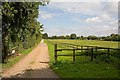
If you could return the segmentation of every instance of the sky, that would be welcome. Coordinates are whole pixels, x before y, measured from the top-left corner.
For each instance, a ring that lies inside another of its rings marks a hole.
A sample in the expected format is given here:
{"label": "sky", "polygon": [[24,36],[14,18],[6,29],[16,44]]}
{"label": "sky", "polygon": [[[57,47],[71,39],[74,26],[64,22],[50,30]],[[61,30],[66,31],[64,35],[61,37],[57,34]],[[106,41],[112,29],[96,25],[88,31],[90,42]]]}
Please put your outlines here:
{"label": "sky", "polygon": [[40,23],[44,25],[44,33],[48,33],[49,36],[59,35],[57,36],[64,35],[69,35],[73,33],[77,34],[79,36],[87,36],[91,35],[100,36],[105,36],[109,35],[113,33],[118,33],[118,2],[99,2],[101,1],[95,2],[69,2],[65,1],[67,2],[51,2],[46,6],[40,6],[39,9],[39,14],[38,21],[40,21]]}

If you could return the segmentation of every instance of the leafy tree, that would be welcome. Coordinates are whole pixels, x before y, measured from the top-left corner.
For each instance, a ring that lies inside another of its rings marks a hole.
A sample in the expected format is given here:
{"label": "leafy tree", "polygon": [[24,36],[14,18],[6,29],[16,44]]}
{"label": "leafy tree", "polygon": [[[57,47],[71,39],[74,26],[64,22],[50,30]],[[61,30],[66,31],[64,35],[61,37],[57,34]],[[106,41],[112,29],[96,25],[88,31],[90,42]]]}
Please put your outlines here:
{"label": "leafy tree", "polygon": [[46,33],[44,33],[43,36],[44,39],[47,39],[48,38],[48,34]]}
{"label": "leafy tree", "polygon": [[70,39],[70,36],[68,35],[64,36],[67,38],[65,39]]}
{"label": "leafy tree", "polygon": [[78,35],[76,39],[81,39],[80,35],[79,37]]}
{"label": "leafy tree", "polygon": [[[28,48],[34,46],[39,40],[40,42],[41,34],[42,36],[41,32],[42,32],[41,28],[43,28],[43,24],[42,26],[37,20],[39,12],[38,13],[39,5],[43,5],[42,2],[36,3],[37,2],[30,3],[32,2],[4,2],[2,5],[2,37],[3,35],[2,40],[3,46],[2,44],[3,61],[4,63],[4,61],[7,57],[8,53],[9,53],[11,48],[13,47],[17,47],[20,48],[20,46],[24,48]],[[31,41],[35,41],[33,42],[31,44]]]}
{"label": "leafy tree", "polygon": [[71,34],[70,37],[72,39],[76,39],[77,35],[75,34]]}
{"label": "leafy tree", "polygon": [[95,36],[88,36],[87,39],[90,40],[97,40],[99,38]]}
{"label": "leafy tree", "polygon": [[51,39],[57,39],[57,38],[56,34],[55,36],[52,36]]}
{"label": "leafy tree", "polygon": [[84,36],[81,36],[81,40],[85,39],[84,38]]}

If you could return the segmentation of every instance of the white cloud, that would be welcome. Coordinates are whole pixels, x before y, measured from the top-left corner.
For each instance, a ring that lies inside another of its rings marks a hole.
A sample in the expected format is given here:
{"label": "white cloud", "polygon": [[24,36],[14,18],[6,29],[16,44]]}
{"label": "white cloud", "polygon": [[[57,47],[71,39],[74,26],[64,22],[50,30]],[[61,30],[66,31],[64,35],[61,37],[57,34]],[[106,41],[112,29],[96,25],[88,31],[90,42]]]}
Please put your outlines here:
{"label": "white cloud", "polygon": [[112,27],[114,26],[106,25],[102,26],[100,25],[97,25],[93,26],[74,26],[73,28],[65,27],[66,26],[62,27],[58,27],[50,28],[45,29],[45,32],[49,33],[50,36],[57,35],[68,35],[72,33],[75,33],[80,36],[82,35],[85,36],[91,35],[100,36],[106,36],[111,34],[112,33],[118,33],[118,27],[116,26]]}
{"label": "white cloud", "polygon": [[41,16],[43,19],[48,19],[52,18],[52,15],[50,14],[45,14]]}
{"label": "white cloud", "polygon": [[71,3],[67,2],[61,2],[57,3],[51,3],[49,6],[49,8],[58,9],[62,10],[69,13],[83,14],[92,15],[100,13],[98,12],[98,8],[101,9],[102,7],[101,8],[101,3],[99,2],[91,3],[93,2],[75,2]]}
{"label": "white cloud", "polygon": [[101,22],[102,23],[111,21],[112,19],[109,15],[105,14],[103,14],[101,15],[96,17],[88,18],[84,21],[92,23],[97,22]]}
{"label": "white cloud", "polygon": [[44,11],[39,11],[39,17],[41,17],[43,19],[50,19],[55,15],[53,13],[49,13]]}
{"label": "white cloud", "polygon": [[117,16],[118,12],[118,2],[107,2],[109,3],[105,3],[105,7],[103,8],[105,13],[109,14],[113,16],[113,15],[116,16]]}
{"label": "white cloud", "polygon": [[118,20],[115,20],[109,23],[109,24],[113,26],[118,25]]}
{"label": "white cloud", "polygon": [[119,31],[118,30],[118,20],[113,20],[115,21],[111,21],[108,25],[109,25],[111,29]]}
{"label": "white cloud", "polygon": [[[68,34],[75,33],[79,35],[87,36],[90,35],[98,35],[96,36],[110,35],[112,33],[118,33],[118,24],[116,18],[117,20],[118,9],[117,11],[118,5],[118,3],[109,3],[93,2],[87,2],[89,3],[85,2],[86,3],[82,2],[78,3],[77,2],[72,3],[66,2],[61,2],[57,3],[50,3],[50,5],[48,5],[48,8],[54,10],[52,9],[56,10],[60,10],[65,11],[63,12],[69,15],[72,14],[73,18],[71,19],[78,22],[80,22],[85,26],[80,26],[81,24],[77,25],[79,26],[75,26],[72,28],[63,26],[59,27],[49,28],[50,29],[45,29],[45,32],[47,32],[51,35],[49,36],[56,35],[64,35]],[[43,16],[47,15],[47,18],[52,18],[55,14],[48,13],[46,14],[42,14]],[[79,15],[82,15],[83,15],[84,18],[81,18],[83,17]],[[80,16],[78,17],[79,16],[74,16],[74,15],[78,15]],[[90,24],[91,23],[93,24]]]}
{"label": "white cloud", "polygon": [[49,33],[50,36],[55,35],[68,35],[72,33],[75,33],[80,36],[81,35],[86,36],[90,35],[101,36],[106,36],[111,34],[112,33],[118,33],[118,25],[117,20],[110,20],[112,21],[107,21],[107,24],[105,20],[105,23],[101,21],[99,24],[88,25],[82,26],[78,25],[80,26],[75,26],[71,28],[69,27],[63,26],[46,29],[45,28],[45,32]]}
{"label": "white cloud", "polygon": [[105,2],[107,3],[103,2],[53,2],[49,4],[49,8],[55,9],[59,9],[62,10],[67,13],[72,14],[72,13],[75,14],[73,13],[77,14],[92,15],[97,16],[103,14],[114,15],[112,14],[116,15],[118,11],[118,3],[116,2]]}
{"label": "white cloud", "polygon": [[90,18],[86,19],[86,22],[100,22],[100,20],[101,22],[100,17],[92,17],[94,18]]}

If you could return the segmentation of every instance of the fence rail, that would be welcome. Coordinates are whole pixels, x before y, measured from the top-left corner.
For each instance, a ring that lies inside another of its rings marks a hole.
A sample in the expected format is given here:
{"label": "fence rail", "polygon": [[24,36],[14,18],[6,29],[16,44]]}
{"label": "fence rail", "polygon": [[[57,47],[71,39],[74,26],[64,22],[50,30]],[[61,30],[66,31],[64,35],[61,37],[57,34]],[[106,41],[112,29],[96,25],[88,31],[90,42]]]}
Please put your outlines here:
{"label": "fence rail", "polygon": [[[88,51],[88,52],[90,55],[91,59],[89,60],[93,61],[93,58],[96,56],[106,54],[109,59],[110,54],[111,56],[110,52],[111,50],[115,50],[120,51],[120,49],[118,48],[108,48],[104,47],[92,46],[88,46],[78,45],[66,43],[51,43],[54,44],[54,54],[55,62],[57,62],[58,56],[73,56],[73,61],[75,61],[75,56],[81,56],[85,54],[82,54],[76,54],[76,51],[80,50],[81,52],[82,53],[83,50]],[[72,54],[58,54],[58,51],[72,51]],[[95,50],[97,53],[98,50],[102,50],[100,49],[107,50],[107,52],[105,52],[98,54],[94,53]],[[59,50],[58,46],[66,46],[66,48],[60,48]]]}

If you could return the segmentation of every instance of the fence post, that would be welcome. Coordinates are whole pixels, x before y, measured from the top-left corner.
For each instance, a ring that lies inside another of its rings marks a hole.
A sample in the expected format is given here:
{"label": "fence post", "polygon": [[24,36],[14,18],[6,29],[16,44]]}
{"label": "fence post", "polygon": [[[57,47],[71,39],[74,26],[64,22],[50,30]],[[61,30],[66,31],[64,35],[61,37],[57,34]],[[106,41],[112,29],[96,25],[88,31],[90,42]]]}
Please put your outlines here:
{"label": "fence post", "polygon": [[91,61],[93,61],[93,48],[91,48]]}
{"label": "fence post", "polygon": [[97,53],[97,45],[95,48],[95,49]]}
{"label": "fence post", "polygon": [[107,54],[109,59],[109,57],[110,47],[109,49],[108,47],[108,53]]}
{"label": "fence post", "polygon": [[89,46],[87,46],[87,48],[88,52],[87,52],[89,56]]}
{"label": "fence post", "polygon": [[75,49],[73,49],[73,61],[75,61]]}
{"label": "fence post", "polygon": [[95,52],[96,54],[94,54],[94,58],[97,58],[97,52],[98,47],[96,45],[95,48]]}
{"label": "fence post", "polygon": [[78,50],[78,45],[76,46],[77,48]]}
{"label": "fence post", "polygon": [[81,46],[81,54],[83,51],[83,46]]}
{"label": "fence post", "polygon": [[87,46],[87,49],[89,49],[89,46]]}
{"label": "fence post", "polygon": [[55,52],[54,56],[55,60],[55,64],[57,61],[57,44],[55,44],[55,50],[54,48]]}

